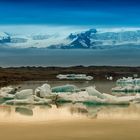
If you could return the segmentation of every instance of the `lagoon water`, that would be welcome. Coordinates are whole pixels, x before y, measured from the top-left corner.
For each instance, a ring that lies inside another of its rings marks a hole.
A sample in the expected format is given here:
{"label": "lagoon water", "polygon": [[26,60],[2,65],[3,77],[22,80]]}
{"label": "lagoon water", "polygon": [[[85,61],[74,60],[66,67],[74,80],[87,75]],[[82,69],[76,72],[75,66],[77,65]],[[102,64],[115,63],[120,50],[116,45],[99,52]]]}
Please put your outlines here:
{"label": "lagoon water", "polygon": [[139,66],[140,64],[139,62],[140,58],[140,49],[138,48],[129,47],[127,48],[107,49],[100,50],[88,49],[77,49],[71,50],[73,49],[66,50],[68,49],[64,50],[42,49],[23,49],[15,50],[17,49],[11,50],[1,51],[0,54],[0,66],[6,67],[15,66],[69,66],[82,65],[86,66],[93,65],[100,66],[104,65],[113,66]]}
{"label": "lagoon water", "polygon": [[[37,140],[39,139],[44,140],[48,139],[49,140],[73,140],[77,139],[82,140],[113,140],[123,140],[125,139],[130,140],[134,139],[135,140],[139,140],[140,138],[139,132],[140,126],[140,104],[122,105],[123,106],[115,105],[96,105],[77,103],[67,103],[63,104],[53,104],[52,106],[44,105],[37,106],[29,105],[20,105],[16,106],[16,105],[12,106],[8,105],[0,105],[0,138],[4,140],[33,140],[31,139]],[[52,87],[60,85],[69,84],[73,84],[80,88],[83,88],[87,86],[95,85],[98,90],[102,92],[111,93],[111,88],[115,86],[115,82],[111,81],[104,82],[98,81],[47,81],[51,85]],[[26,82],[20,85],[22,89],[28,88],[32,88],[34,89],[39,86],[46,82],[46,81],[29,81],[31,82]]]}

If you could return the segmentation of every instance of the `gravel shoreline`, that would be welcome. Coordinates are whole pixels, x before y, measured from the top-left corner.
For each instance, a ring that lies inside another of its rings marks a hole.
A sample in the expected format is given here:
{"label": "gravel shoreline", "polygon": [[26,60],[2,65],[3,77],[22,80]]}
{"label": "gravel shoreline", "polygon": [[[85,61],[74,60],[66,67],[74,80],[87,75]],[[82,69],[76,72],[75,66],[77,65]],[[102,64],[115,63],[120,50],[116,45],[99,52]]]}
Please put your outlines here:
{"label": "gravel shoreline", "polygon": [[48,81],[58,80],[60,80],[55,77],[59,74],[84,74],[89,75],[94,77],[93,81],[94,80],[107,80],[106,77],[107,76],[112,76],[113,78],[113,80],[117,80],[118,78],[131,76],[132,77],[137,74],[139,77],[140,75],[140,67],[126,67],[118,66],[120,67],[110,66],[90,66],[86,67],[82,66],[75,66],[73,67],[14,67],[4,68],[0,68],[0,87],[12,84],[16,84],[21,83],[25,81],[35,81],[50,80]]}

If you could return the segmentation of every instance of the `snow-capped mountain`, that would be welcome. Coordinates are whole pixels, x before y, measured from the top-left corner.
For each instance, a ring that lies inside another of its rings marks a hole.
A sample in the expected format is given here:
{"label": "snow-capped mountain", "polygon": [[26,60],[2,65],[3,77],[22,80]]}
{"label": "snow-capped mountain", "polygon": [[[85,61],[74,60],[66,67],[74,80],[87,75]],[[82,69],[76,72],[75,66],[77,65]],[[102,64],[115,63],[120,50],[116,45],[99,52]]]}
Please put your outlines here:
{"label": "snow-capped mountain", "polygon": [[10,42],[10,37],[7,33],[3,32],[0,32],[0,43],[6,43]]}
{"label": "snow-capped mountain", "polygon": [[140,30],[131,31],[127,31],[111,32],[101,32],[95,29],[91,29],[89,30],[81,33],[75,34],[70,34],[68,37],[69,40],[71,40],[70,44],[62,46],[61,48],[97,48],[107,48],[112,47],[110,48],[117,46],[132,45],[130,46],[136,45],[140,45]]}
{"label": "snow-capped mountain", "polygon": [[77,48],[84,49],[101,49],[112,48],[120,46],[140,46],[140,29],[130,30],[129,29],[125,30],[126,29],[120,30],[108,30],[104,31],[97,29],[88,29],[90,30],[83,31],[76,33],[71,33],[67,36],[62,36],[57,33],[58,34],[34,34],[28,35],[16,34],[12,34],[5,32],[0,32],[0,46],[3,46],[17,48],[40,48],[59,49],[79,49]]}

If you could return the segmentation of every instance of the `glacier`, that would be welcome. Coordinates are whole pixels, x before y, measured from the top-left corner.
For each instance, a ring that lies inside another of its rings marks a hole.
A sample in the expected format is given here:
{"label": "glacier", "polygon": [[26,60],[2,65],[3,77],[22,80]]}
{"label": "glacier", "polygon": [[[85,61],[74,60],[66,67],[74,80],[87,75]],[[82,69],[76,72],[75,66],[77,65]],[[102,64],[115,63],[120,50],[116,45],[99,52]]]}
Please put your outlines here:
{"label": "glacier", "polygon": [[96,29],[92,28],[94,29],[87,29],[83,31],[82,30],[77,32],[72,33],[69,31],[70,32],[66,34],[62,34],[58,33],[61,31],[51,34],[53,33],[48,33],[47,31],[42,33],[31,33],[25,34],[21,32],[20,34],[15,32],[16,33],[0,32],[0,45],[3,46],[13,48],[33,48],[31,47],[40,48],[59,49],[108,49],[116,47],[134,46],[139,47],[140,43],[140,29],[138,28],[133,29],[129,28],[111,29]]}

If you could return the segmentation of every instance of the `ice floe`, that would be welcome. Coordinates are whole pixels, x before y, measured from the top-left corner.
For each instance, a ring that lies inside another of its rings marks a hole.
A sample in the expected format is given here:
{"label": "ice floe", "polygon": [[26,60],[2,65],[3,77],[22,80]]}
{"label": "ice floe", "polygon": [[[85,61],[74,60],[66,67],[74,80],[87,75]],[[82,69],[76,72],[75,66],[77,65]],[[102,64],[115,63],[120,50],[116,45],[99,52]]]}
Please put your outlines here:
{"label": "ice floe", "polygon": [[59,86],[52,88],[51,87],[49,84],[44,84],[41,86],[36,88],[34,92],[33,89],[27,89],[19,91],[18,91],[14,94],[10,94],[9,90],[10,91],[14,89],[12,87],[2,88],[0,90],[0,97],[3,99],[5,99],[4,104],[12,104],[14,105],[19,104],[23,104],[42,105],[49,105],[53,103],[53,102],[57,103],[58,102],[66,102],[79,103],[83,103],[100,104],[129,104],[132,102],[140,102],[140,95],[138,94],[131,96],[124,96],[118,97],[114,95],[99,92],[96,88],[91,86],[81,90],[76,87],[77,86],[71,85],[67,85]]}
{"label": "ice floe", "polygon": [[87,86],[86,91],[82,91],[77,93],[59,94],[57,101],[62,102],[75,102],[73,103],[80,102],[86,103],[99,104],[128,104],[133,101],[138,100],[140,100],[140,96],[129,96],[119,97],[104,93],[101,93],[97,91],[94,87],[88,87]]}
{"label": "ice floe", "polygon": [[48,84],[43,84],[43,85],[37,88],[36,87],[35,94],[35,95],[40,96],[38,97],[44,98],[50,95],[51,95],[51,86]]}
{"label": "ice floe", "polygon": [[66,92],[74,92],[78,90],[78,88],[74,85],[67,84],[67,85],[60,86],[54,87],[52,88],[52,92],[60,93],[63,92],[63,93]]}
{"label": "ice floe", "polygon": [[57,75],[58,80],[59,79],[63,79],[76,80],[91,80],[94,78],[92,76],[88,76],[85,74],[68,74],[62,75],[64,74],[61,74]]}
{"label": "ice floe", "polygon": [[131,92],[129,93],[135,93],[140,92],[140,78],[134,78],[130,77],[126,78],[124,77],[122,78],[117,80],[116,83],[116,87],[112,88],[112,92],[129,92],[127,93]]}

